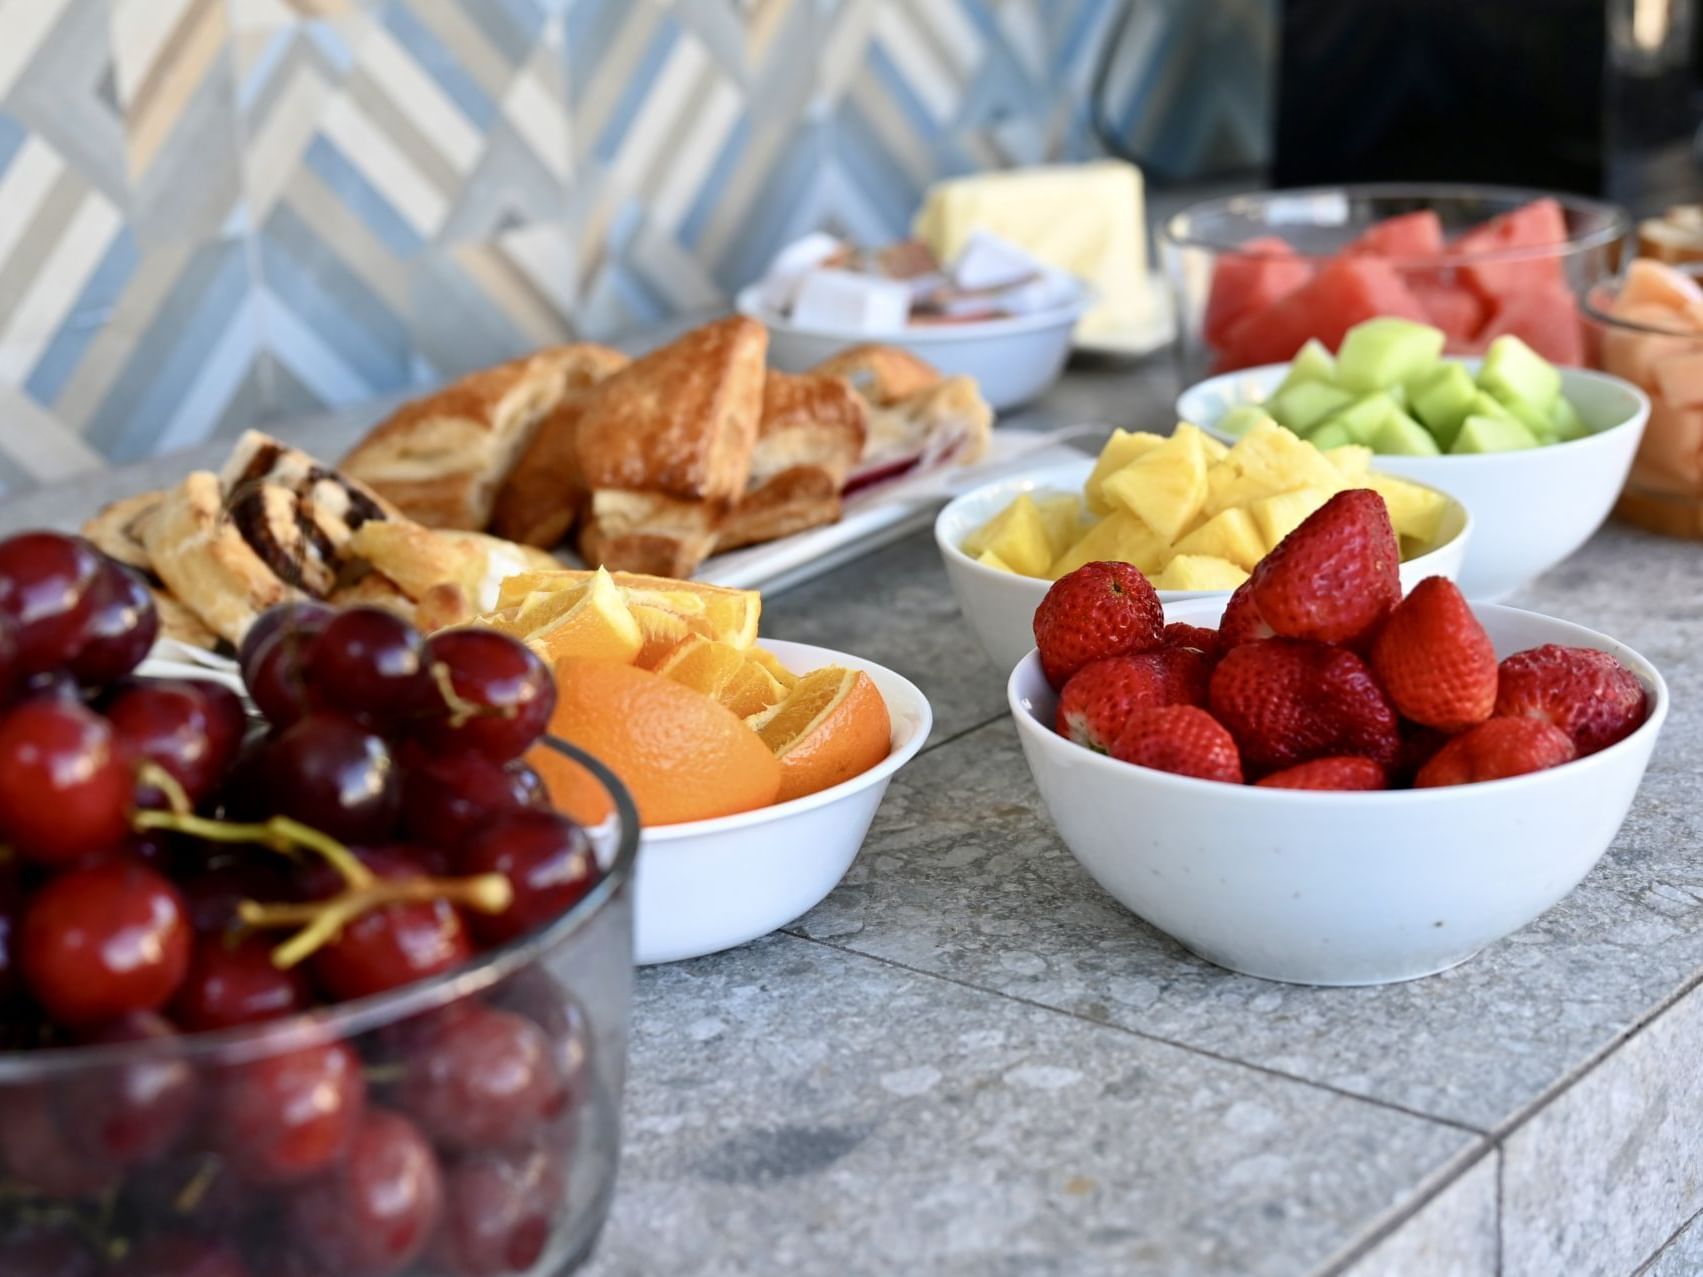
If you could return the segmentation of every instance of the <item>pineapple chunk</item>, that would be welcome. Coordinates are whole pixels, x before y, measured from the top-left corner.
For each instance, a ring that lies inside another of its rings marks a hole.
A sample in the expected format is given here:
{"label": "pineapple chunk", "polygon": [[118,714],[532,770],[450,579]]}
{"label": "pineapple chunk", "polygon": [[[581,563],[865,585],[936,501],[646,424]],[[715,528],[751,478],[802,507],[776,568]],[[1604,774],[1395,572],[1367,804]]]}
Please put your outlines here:
{"label": "pineapple chunk", "polygon": [[1179,422],[1174,430],[1172,438],[1178,435],[1191,434],[1196,435],[1209,466],[1223,459],[1229,451],[1228,446],[1191,423]]}
{"label": "pineapple chunk", "polygon": [[1353,444],[1347,444],[1323,451],[1326,458],[1344,479],[1354,480],[1363,478],[1370,469],[1373,453],[1372,449],[1363,445]]}
{"label": "pineapple chunk", "polygon": [[1384,497],[1396,534],[1429,547],[1435,543],[1447,500],[1440,492],[1385,474],[1373,472],[1365,476],[1364,485]]}
{"label": "pineapple chunk", "polygon": [[1176,434],[1103,481],[1103,495],[1128,509],[1168,542],[1175,540],[1199,513],[1207,497],[1207,460],[1201,444],[1202,433],[1192,429]]}
{"label": "pineapple chunk", "polygon": [[1276,423],[1260,423],[1234,445],[1212,474],[1205,508],[1209,516],[1227,508],[1246,505],[1259,498],[1308,486],[1325,487],[1334,494],[1346,486],[1340,474],[1320,451]]}
{"label": "pineapple chunk", "polygon": [[1094,468],[1084,486],[1084,499],[1089,512],[1102,516],[1111,513],[1114,505],[1103,496],[1102,485],[1105,479],[1120,470],[1141,455],[1165,442],[1164,436],[1146,432],[1132,433],[1119,428],[1115,430],[1102,449]]}
{"label": "pineapple chunk", "polygon": [[1031,576],[1044,576],[1054,557],[1041,512],[1032,496],[1025,492],[963,543],[965,552],[978,555],[990,549],[1015,572]]}
{"label": "pineapple chunk", "polygon": [[1116,561],[1129,563],[1149,576],[1158,571],[1169,556],[1169,543],[1126,510],[1118,510],[1099,521],[1072,547],[1053,564],[1048,575],[1056,579],[1090,562]]}
{"label": "pineapple chunk", "polygon": [[1049,563],[1075,543],[1080,538],[1083,506],[1082,499],[1074,494],[1067,493],[1040,497],[1035,502],[1041,517],[1050,549]]}
{"label": "pineapple chunk", "polygon": [[1267,545],[1254,519],[1246,509],[1236,508],[1220,512],[1176,543],[1175,552],[1178,557],[1203,556],[1226,560],[1249,572],[1265,554]]}
{"label": "pineapple chunk", "polygon": [[1267,546],[1273,549],[1297,527],[1334,495],[1330,490],[1314,485],[1258,499],[1246,507]]}
{"label": "pineapple chunk", "polygon": [[1233,590],[1248,579],[1249,573],[1233,562],[1212,555],[1176,554],[1165,568],[1152,582],[1157,590]]}
{"label": "pineapple chunk", "polygon": [[1002,572],[1017,574],[1015,569],[994,551],[990,549],[984,549],[976,558],[976,562]]}

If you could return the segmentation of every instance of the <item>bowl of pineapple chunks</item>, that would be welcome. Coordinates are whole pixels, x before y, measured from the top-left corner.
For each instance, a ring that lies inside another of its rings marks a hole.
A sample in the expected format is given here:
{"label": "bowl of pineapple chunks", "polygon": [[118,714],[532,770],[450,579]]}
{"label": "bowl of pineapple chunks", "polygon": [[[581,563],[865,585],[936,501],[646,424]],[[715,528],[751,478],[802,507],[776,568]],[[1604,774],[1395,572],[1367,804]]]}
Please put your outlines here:
{"label": "bowl of pineapple chunks", "polygon": [[1357,444],[1322,450],[1268,419],[1253,426],[1231,446],[1191,424],[1181,422],[1171,435],[1115,430],[1096,458],[1058,463],[990,482],[948,503],[936,520],[935,536],[958,605],[992,662],[1008,671],[1034,646],[1031,618],[1053,581],[1090,561],[1130,562],[1152,581],[1164,602],[1229,595],[1272,548],[1338,491],[1369,487],[1383,496],[1401,542],[1403,591],[1427,576],[1458,577],[1465,555],[1472,522],[1465,506],[1440,490],[1375,470],[1371,449]]}
{"label": "bowl of pineapple chunks", "polygon": [[1480,358],[1443,358],[1444,333],[1428,324],[1382,316],[1349,328],[1334,355],[1318,342],[1308,342],[1291,361],[1217,376],[1186,390],[1177,403],[1179,414],[1227,444],[1272,419],[1324,451],[1352,443],[1371,448],[1380,471],[1440,487],[1465,504],[1474,519],[1474,543],[1458,584],[1475,601],[1499,601],[1577,550],[1600,527],[1623,486],[1651,409],[1639,387],[1609,374],[1550,364],[1513,334],[1492,339]]}

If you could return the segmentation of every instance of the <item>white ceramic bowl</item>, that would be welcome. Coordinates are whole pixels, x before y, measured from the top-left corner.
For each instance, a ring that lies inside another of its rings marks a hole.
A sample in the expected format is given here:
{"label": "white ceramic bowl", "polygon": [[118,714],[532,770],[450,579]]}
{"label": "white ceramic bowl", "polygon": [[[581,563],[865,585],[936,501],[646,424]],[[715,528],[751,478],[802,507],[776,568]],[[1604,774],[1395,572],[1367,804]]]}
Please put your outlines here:
{"label": "white ceramic bowl", "polygon": [[1072,347],[1072,334],[1087,305],[1086,291],[1070,305],[1021,317],[942,325],[913,325],[891,333],[846,332],[802,327],[763,306],[755,286],[739,292],[736,302],[739,312],[762,321],[769,330],[769,363],[785,372],[802,372],[851,346],[876,341],[908,350],[949,376],[963,374],[977,381],[982,395],[997,412],[1013,408],[1040,396],[1058,379]]}
{"label": "white ceramic bowl", "polygon": [[765,639],[763,645],[797,674],[835,664],[864,671],[874,680],[892,717],[892,751],[883,762],[855,778],[818,793],[747,813],[642,830],[635,886],[635,957],[641,965],[677,961],[739,946],[794,921],[817,904],[839,883],[859,850],[892,776],[922,749],[933,723],[930,704],[914,684],[881,666],[827,648]]}
{"label": "white ceramic bowl", "polygon": [[[1247,974],[1299,984],[1352,985],[1396,982],[1446,970],[1532,920],[1571,891],[1607,849],[1627,813],[1668,710],[1667,686],[1648,661],[1614,640],[1567,622],[1501,606],[1475,608],[1501,656],[1549,642],[1608,650],[1639,676],[1651,695],[1649,719],[1628,739],[1563,767],[1506,780],[1438,789],[1364,793],[1285,791],[1226,785],[1129,765],[1073,744],[1053,731],[1057,699],[1031,654],[1012,673],[1007,693],[1026,759],[1062,839],[1095,880],[1126,907],[1211,962]],[[1204,600],[1167,609],[1168,619],[1213,626],[1223,603]]]}
{"label": "white ceramic bowl", "polygon": [[[1090,457],[1079,461],[1065,462],[987,483],[950,502],[935,519],[935,538],[959,607],[989,658],[1002,670],[1008,670],[1034,646],[1032,623],[1034,614],[1052,582],[1008,573],[978,563],[960,548],[962,542],[1023,492],[1080,494],[1094,463]],[[1470,516],[1461,504],[1451,499],[1441,526],[1439,544],[1427,553],[1402,564],[1400,573],[1404,592],[1426,577],[1440,575],[1456,580],[1473,533]],[[1203,598],[1227,599],[1229,591],[1161,591],[1160,596],[1169,611],[1172,604]]]}
{"label": "white ceramic bowl", "polygon": [[[1563,393],[1594,433],[1578,440],[1522,451],[1476,455],[1417,457],[1379,454],[1375,465],[1389,473],[1429,484],[1457,497],[1471,513],[1475,529],[1472,547],[1458,581],[1469,599],[1494,601],[1505,597],[1576,551],[1602,524],[1624,484],[1651,408],[1647,396],[1633,384],[1608,374],[1561,367]],[[1263,401],[1286,376],[1287,365],[1267,365],[1211,378],[1188,389],[1177,400],[1178,416],[1229,442],[1233,438],[1215,429],[1220,418],[1234,405]],[[1479,359],[1461,360],[1476,373]]]}

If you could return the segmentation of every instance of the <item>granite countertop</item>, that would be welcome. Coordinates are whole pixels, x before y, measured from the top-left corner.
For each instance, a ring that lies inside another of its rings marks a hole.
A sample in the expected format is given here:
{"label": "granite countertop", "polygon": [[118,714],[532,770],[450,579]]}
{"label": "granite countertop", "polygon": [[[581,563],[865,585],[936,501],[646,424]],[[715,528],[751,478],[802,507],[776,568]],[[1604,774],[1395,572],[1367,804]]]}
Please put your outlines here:
{"label": "granite countertop", "polygon": [[[1652,658],[1671,682],[1674,711],[1630,818],[1604,861],[1567,900],[1519,933],[1445,975],[1385,988],[1311,990],[1216,970],[1120,909],[1075,863],[1051,829],[1004,711],[1003,683],[958,615],[929,534],[923,531],[766,603],[766,634],[849,649],[911,677],[933,700],[937,726],[928,749],[895,779],[862,853],[840,888],[793,927],[736,951],[638,975],[623,1166],[613,1215],[589,1271],[599,1277],[651,1274],[1162,1274],[1531,1277],[1703,1273],[1703,1146],[1695,1116],[1703,1110],[1703,926],[1703,747],[1697,707],[1703,695],[1703,549],[1610,525],[1576,556],[1512,600],[1616,635]],[[1009,423],[1045,428],[1088,419],[1168,429],[1173,382],[1163,359],[1122,369],[1075,369],[1044,402]],[[180,458],[94,477],[0,504],[0,532],[32,524],[71,526],[103,500],[182,472]],[[279,430],[333,456],[376,412],[371,408]]]}

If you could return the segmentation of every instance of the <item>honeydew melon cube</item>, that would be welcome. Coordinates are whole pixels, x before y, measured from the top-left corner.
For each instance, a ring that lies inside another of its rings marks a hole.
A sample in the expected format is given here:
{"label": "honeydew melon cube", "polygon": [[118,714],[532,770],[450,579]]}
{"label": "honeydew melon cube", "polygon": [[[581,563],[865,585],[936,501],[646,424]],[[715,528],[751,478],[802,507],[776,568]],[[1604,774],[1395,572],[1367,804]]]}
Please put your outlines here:
{"label": "honeydew melon cube", "polygon": [[1443,331],[1430,325],[1392,316],[1382,316],[1362,322],[1349,329],[1340,346],[1337,358],[1337,377],[1342,386],[1365,393],[1405,382],[1432,367],[1441,356],[1446,339]]}
{"label": "honeydew melon cube", "polygon": [[1360,447],[1354,435],[1344,426],[1333,422],[1326,422],[1314,428],[1307,436],[1308,441],[1318,448],[1327,452],[1334,451],[1341,451],[1348,447]]}
{"label": "honeydew melon cube", "polygon": [[1561,380],[1559,371],[1514,334],[1505,334],[1495,338],[1488,347],[1478,375],[1478,384],[1498,400],[1512,407],[1518,402],[1544,413],[1560,394]]}
{"label": "honeydew melon cube", "polygon": [[1518,420],[1508,406],[1481,389],[1476,391],[1468,407],[1467,416],[1479,416],[1502,420]]}
{"label": "honeydew melon cube", "polygon": [[1477,389],[1471,374],[1459,363],[1449,362],[1442,365],[1431,374],[1412,383],[1409,399],[1409,407],[1412,414],[1435,435],[1440,446],[1445,449],[1452,444],[1468,414]]}
{"label": "honeydew melon cube", "polygon": [[1103,482],[1102,491],[1107,500],[1116,502],[1169,542],[1174,541],[1200,512],[1207,496],[1207,459],[1201,443],[1201,432],[1192,429],[1174,434],[1161,445],[1149,450]]}
{"label": "honeydew melon cube", "polygon": [[1416,421],[1399,410],[1387,416],[1369,443],[1375,452],[1393,455],[1428,456],[1439,455],[1441,450],[1432,434]]}
{"label": "honeydew melon cube", "polygon": [[1334,495],[1332,490],[1313,485],[1258,499],[1246,507],[1268,548],[1273,548]]}
{"label": "honeydew melon cube", "polygon": [[1102,449],[1094,468],[1084,486],[1084,501],[1090,512],[1101,515],[1110,513],[1113,506],[1103,496],[1102,485],[1105,478],[1116,472],[1147,451],[1165,442],[1164,436],[1147,432],[1131,432],[1121,429],[1115,429]]}
{"label": "honeydew melon cube", "polygon": [[1163,590],[1233,590],[1248,579],[1249,573],[1233,562],[1210,555],[1177,554],[1152,581],[1155,588]]}
{"label": "honeydew melon cube", "polygon": [[1352,392],[1320,382],[1306,381],[1297,384],[1273,396],[1267,405],[1273,419],[1286,428],[1303,435],[1314,426],[1321,423],[1353,402],[1355,397]]}
{"label": "honeydew melon cube", "polygon": [[1435,544],[1447,503],[1441,492],[1375,471],[1367,475],[1363,484],[1383,497],[1397,536],[1410,539],[1429,549]]}
{"label": "honeydew melon cube", "polygon": [[1558,395],[1551,406],[1549,415],[1553,434],[1557,441],[1567,441],[1585,437],[1594,432],[1583,421],[1564,395]]}
{"label": "honeydew melon cube", "polygon": [[1250,512],[1243,508],[1231,508],[1218,513],[1175,543],[1174,550],[1177,555],[1203,555],[1227,560],[1249,571],[1263,558],[1268,546]]}
{"label": "honeydew melon cube", "polygon": [[1155,533],[1127,510],[1119,509],[1103,518],[1085,533],[1080,540],[1051,565],[1046,574],[1055,580],[1090,562],[1107,561],[1129,563],[1151,578],[1170,556],[1170,543]]}
{"label": "honeydew melon cube", "polygon": [[1288,372],[1276,392],[1280,394],[1297,385],[1309,383],[1332,384],[1337,377],[1337,362],[1328,349],[1317,338],[1307,340],[1291,361]]}
{"label": "honeydew melon cube", "polygon": [[1474,415],[1467,418],[1451,449],[1452,454],[1473,454],[1527,449],[1539,447],[1539,440],[1530,429],[1516,419]]}
{"label": "honeydew melon cube", "polygon": [[1323,424],[1335,424],[1345,429],[1355,442],[1370,444],[1371,440],[1388,416],[1401,410],[1386,392],[1379,391],[1361,397],[1349,406],[1331,417]]}
{"label": "honeydew melon cube", "polygon": [[1232,408],[1217,421],[1216,427],[1219,431],[1238,439],[1246,434],[1262,422],[1272,418],[1265,406],[1254,404],[1243,404]]}

